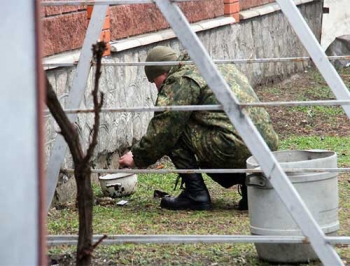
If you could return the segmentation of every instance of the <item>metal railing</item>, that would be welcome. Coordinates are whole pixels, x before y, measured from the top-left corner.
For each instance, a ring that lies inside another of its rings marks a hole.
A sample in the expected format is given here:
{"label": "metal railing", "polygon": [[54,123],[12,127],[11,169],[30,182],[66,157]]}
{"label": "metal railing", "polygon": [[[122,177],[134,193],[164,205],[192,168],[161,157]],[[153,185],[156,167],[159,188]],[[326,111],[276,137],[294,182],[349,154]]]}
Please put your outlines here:
{"label": "metal railing", "polygon": [[[106,243],[116,244],[121,243],[184,243],[205,242],[212,243],[218,241],[247,242],[262,241],[284,243],[295,241],[299,243],[311,243],[316,253],[325,265],[342,265],[343,263],[330,245],[337,243],[349,243],[349,238],[334,238],[326,237],[312,216],[286,176],[286,172],[272,154],[247,115],[235,111],[243,107],[253,106],[249,104],[240,104],[233,94],[229,90],[228,86],[216,69],[213,62],[196,35],[191,30],[186,18],[182,14],[180,9],[173,3],[178,2],[188,2],[184,0],[165,0],[113,1],[62,1],[42,2],[42,6],[59,5],[109,5],[140,3],[155,3],[167,20],[184,46],[204,77],[212,77],[207,82],[222,105],[212,107],[204,106],[208,108],[221,108],[217,110],[224,110],[253,154],[260,162],[261,170],[268,178],[290,213],[305,235],[305,237],[275,237],[271,236],[265,237],[243,236],[171,236],[167,235],[155,236],[110,236]],[[298,11],[293,0],[277,0],[278,3],[307,49],[313,61],[320,70],[337,98],[344,99],[325,103],[330,105],[341,104],[346,114],[350,117],[350,110],[347,106],[350,100],[349,93],[341,80],[314,39],[310,30]],[[64,244],[76,243],[76,236],[48,236],[48,243],[55,244]],[[107,111],[149,111],[153,109],[135,108],[114,108]],[[246,59],[243,63],[266,63],[261,59]],[[144,170],[130,169],[117,172],[129,171],[135,173],[143,171],[152,172],[152,170]],[[249,171],[246,169],[221,169],[227,173],[231,171]],[[168,171],[175,171],[171,169],[157,169],[155,173],[164,173]],[[326,171],[347,171],[350,169],[330,168]],[[310,58],[290,58],[285,61],[297,60],[310,60]],[[87,68],[92,66],[79,62],[78,67]],[[270,105],[274,103],[256,103],[254,106],[264,106]],[[220,169],[199,169],[204,172],[219,171]],[[283,58],[269,59],[269,61],[282,62]],[[73,109],[66,112],[88,112],[78,109]],[[103,19],[104,14],[100,15],[97,19]],[[92,20],[98,11],[94,10]],[[188,171],[187,169],[178,170],[175,172]],[[174,110],[174,107],[166,107],[166,109]],[[310,167],[301,171],[311,171]],[[295,106],[302,102],[295,102]],[[103,169],[95,169],[96,172]],[[193,172],[198,170],[189,169]],[[86,41],[85,46],[90,43]],[[120,63],[109,63],[116,65]],[[319,171],[322,169],[311,169]],[[71,172],[72,169],[65,169]],[[230,60],[225,60],[226,64]],[[119,64],[128,65],[126,63]],[[283,195],[281,193],[283,187]],[[100,12],[106,9],[101,9]]]}

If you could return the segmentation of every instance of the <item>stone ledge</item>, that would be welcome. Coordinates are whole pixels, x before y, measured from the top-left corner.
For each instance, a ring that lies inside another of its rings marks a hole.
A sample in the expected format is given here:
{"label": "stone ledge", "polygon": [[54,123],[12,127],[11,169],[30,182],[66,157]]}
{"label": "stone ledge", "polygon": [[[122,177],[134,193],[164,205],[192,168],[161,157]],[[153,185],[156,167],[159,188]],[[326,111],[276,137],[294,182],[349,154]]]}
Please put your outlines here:
{"label": "stone ledge", "polygon": [[[240,20],[244,20],[249,19],[254,17],[266,15],[275,12],[282,10],[278,4],[279,3],[270,3],[263,6],[252,8],[248,10],[241,11],[240,14]],[[316,1],[319,1],[317,0],[294,0],[297,6],[298,5],[304,4]]]}
{"label": "stone ledge", "polygon": [[[167,29],[152,33],[143,34],[138,36],[111,42],[111,52],[117,52],[126,50],[141,46],[143,46],[154,43],[171,39],[176,37],[175,33],[171,29]],[[232,17],[221,17],[190,24],[194,32],[198,32],[235,23],[235,19]],[[74,63],[78,61],[80,56],[80,49],[63,53],[46,57],[42,60],[44,64],[57,63],[65,63],[69,64]],[[45,70],[56,68],[57,67],[45,67]]]}

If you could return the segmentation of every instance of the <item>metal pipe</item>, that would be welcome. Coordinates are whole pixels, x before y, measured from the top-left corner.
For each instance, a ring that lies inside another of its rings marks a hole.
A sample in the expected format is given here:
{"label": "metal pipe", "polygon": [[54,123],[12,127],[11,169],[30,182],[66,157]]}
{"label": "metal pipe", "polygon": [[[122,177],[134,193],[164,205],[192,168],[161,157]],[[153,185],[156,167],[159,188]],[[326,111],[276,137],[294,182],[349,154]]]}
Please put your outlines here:
{"label": "metal pipe", "polygon": [[[262,170],[258,168],[254,169],[91,169],[91,173],[109,174],[122,173],[145,174],[157,174],[180,173],[262,173]],[[334,172],[345,173],[350,172],[350,168],[283,168],[284,172],[289,173],[317,172]],[[70,173],[74,173],[74,169],[70,168],[61,169],[62,172]]]}
{"label": "metal pipe", "polygon": [[[101,109],[101,113],[106,112],[151,112],[156,111],[154,112],[167,111],[197,111],[212,110],[210,111],[222,110],[222,109],[221,105],[209,105],[193,106],[189,105],[191,106],[167,106],[145,107],[136,107],[114,108],[105,108]],[[92,109],[68,109],[70,110],[65,110],[66,113],[92,113],[95,111]],[[45,114],[49,114],[51,113],[47,110],[46,109]]]}
{"label": "metal pipe", "polygon": [[[241,64],[262,63],[266,63],[289,62],[295,62],[308,61],[312,59],[309,57],[288,57],[286,58],[266,58],[244,59],[223,59],[213,60],[214,63],[219,64]],[[107,66],[156,66],[160,65],[165,66],[171,66],[180,64],[187,65],[192,65],[195,63],[192,61],[164,61],[162,62],[102,62],[102,65]],[[57,62],[58,63],[52,62],[54,63],[43,63],[43,67],[67,67],[76,66],[78,62],[68,63],[70,62],[61,62],[63,63]],[[331,61],[340,60],[346,60],[346,59],[350,60],[350,55],[346,55],[344,56],[330,56],[327,58]],[[93,61],[92,64],[96,64]]]}
{"label": "metal pipe", "polygon": [[350,100],[320,100],[318,101],[299,101],[279,102],[271,102],[241,103],[238,105],[241,107],[261,107],[282,106],[327,106],[346,105],[350,105]]}
{"label": "metal pipe", "polygon": [[[104,245],[129,244],[146,244],[159,243],[176,244],[183,243],[187,244],[194,243],[272,243],[297,244],[299,243],[308,244],[309,240],[304,236],[267,236],[233,235],[110,235],[100,243]],[[65,245],[77,245],[78,235],[50,235],[46,237],[48,246]],[[339,244],[348,245],[350,244],[350,237],[326,237],[327,242],[333,245]],[[104,235],[93,235],[93,241],[95,242],[102,238]]]}
{"label": "metal pipe", "polygon": [[328,236],[330,237],[326,237],[327,242],[332,245],[340,244],[341,245],[350,245],[350,237],[346,236],[338,236],[340,237]]}
{"label": "metal pipe", "polygon": [[[77,1],[42,1],[41,4],[43,6],[64,6],[62,5],[71,6],[77,6],[84,5],[82,6],[89,5],[117,5],[138,4],[150,4],[155,2],[152,0],[94,0],[79,0]],[[204,0],[172,0],[172,2],[191,2],[202,1]]]}
{"label": "metal pipe", "polygon": [[[136,107],[114,108],[104,108],[99,112],[103,113],[130,112],[151,112],[174,111],[218,111],[223,110],[222,105],[203,105],[199,106],[195,105],[184,105],[182,106],[166,106],[144,107]],[[350,105],[350,100],[323,100],[319,101],[301,101],[279,102],[270,102],[248,103],[242,103],[238,104],[241,108],[250,107],[264,107],[283,106],[287,107],[298,106],[329,106]],[[92,109],[65,109],[65,113],[69,114],[78,113],[92,113],[95,111]],[[49,110],[45,110],[44,114],[46,115],[50,114]]]}

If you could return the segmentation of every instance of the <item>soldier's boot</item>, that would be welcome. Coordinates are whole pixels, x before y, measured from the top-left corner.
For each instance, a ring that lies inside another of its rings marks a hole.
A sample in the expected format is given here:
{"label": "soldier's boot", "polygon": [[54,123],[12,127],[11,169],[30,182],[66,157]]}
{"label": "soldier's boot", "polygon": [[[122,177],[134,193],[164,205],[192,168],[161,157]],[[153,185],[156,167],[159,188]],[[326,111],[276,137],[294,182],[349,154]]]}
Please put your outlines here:
{"label": "soldier's boot", "polygon": [[248,199],[247,186],[244,184],[240,184],[239,187],[239,191],[242,197],[243,198],[239,201],[238,206],[238,210],[248,210]]}
{"label": "soldier's boot", "polygon": [[173,210],[208,210],[212,209],[212,205],[209,193],[201,174],[197,173],[193,173],[189,174],[180,174],[182,181],[185,185],[184,190],[180,194],[180,195],[176,197],[172,197],[168,196],[162,198],[160,206],[163,208]]}
{"label": "soldier's boot", "polygon": [[246,178],[246,174],[240,174],[238,180],[238,191],[239,193],[242,197],[240,201],[238,203],[238,210],[248,210],[248,196],[247,187],[245,182]]}
{"label": "soldier's boot", "polygon": [[242,173],[236,173],[232,174],[224,173],[208,173],[208,174],[212,179],[223,187],[225,188],[229,188],[233,186],[234,185],[238,185],[238,191],[242,198],[239,202],[238,205],[237,209],[240,210],[248,210],[248,205],[247,188],[245,184],[245,182],[246,174]]}

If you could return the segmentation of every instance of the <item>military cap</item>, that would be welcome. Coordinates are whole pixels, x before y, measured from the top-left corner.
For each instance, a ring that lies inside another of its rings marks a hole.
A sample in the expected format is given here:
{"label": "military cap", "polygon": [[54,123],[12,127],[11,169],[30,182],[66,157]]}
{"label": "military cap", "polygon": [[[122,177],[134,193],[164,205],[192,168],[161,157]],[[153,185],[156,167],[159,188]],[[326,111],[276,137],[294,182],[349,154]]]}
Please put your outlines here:
{"label": "military cap", "polygon": [[[170,47],[162,46],[157,46],[150,50],[146,59],[146,62],[176,61],[178,57],[177,53],[171,48]],[[162,66],[158,65],[160,66],[145,66],[145,73],[149,81],[152,82],[157,77],[167,72],[171,69],[172,66]]]}

